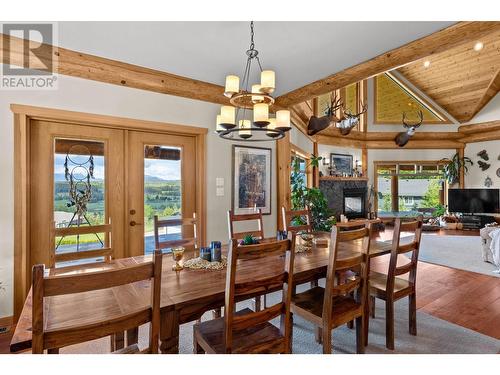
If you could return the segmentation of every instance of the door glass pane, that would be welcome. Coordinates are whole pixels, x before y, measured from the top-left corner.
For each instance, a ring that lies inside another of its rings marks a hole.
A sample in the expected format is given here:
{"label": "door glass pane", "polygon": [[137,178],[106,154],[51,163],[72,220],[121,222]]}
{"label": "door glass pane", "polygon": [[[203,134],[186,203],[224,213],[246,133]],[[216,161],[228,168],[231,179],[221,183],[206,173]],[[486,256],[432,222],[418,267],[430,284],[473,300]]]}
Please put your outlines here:
{"label": "door glass pane", "polygon": [[377,190],[378,194],[378,214],[390,213],[392,210],[391,187],[391,176],[383,176],[379,175],[377,180],[378,182]]}
{"label": "door glass pane", "polygon": [[422,173],[414,176],[400,176],[398,183],[399,205],[400,211],[410,212],[413,214],[422,214],[425,216],[431,216],[433,212],[439,205],[443,203],[443,191],[444,181],[441,176],[426,176]]}
{"label": "door glass pane", "polygon": [[[175,147],[156,145],[145,145],[144,152],[144,219],[145,223],[144,228],[145,232],[144,247],[146,255],[153,252],[155,248],[154,235],[154,216],[157,215],[159,219],[182,218],[181,164],[181,148]],[[165,229],[159,233],[160,241],[163,241],[181,238],[181,226],[169,227],[167,232]]]}
{"label": "door glass pane", "polygon": [[[75,234],[58,235],[58,229],[67,228],[77,230],[77,228],[103,224],[107,223],[105,208],[105,159],[104,154],[105,146],[103,142],[69,139],[56,139],[54,146],[54,224],[56,229],[55,242],[55,255],[93,250],[105,247],[109,239],[105,233]],[[57,262],[58,266],[95,261],[103,258],[76,260],[69,262]]]}

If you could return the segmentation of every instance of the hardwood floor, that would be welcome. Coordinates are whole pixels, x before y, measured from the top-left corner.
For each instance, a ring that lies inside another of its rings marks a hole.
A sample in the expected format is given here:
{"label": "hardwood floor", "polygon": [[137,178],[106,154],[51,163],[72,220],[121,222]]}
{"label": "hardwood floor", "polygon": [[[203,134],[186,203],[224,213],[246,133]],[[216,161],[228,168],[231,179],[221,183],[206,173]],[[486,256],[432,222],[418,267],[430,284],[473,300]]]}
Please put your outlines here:
{"label": "hardwood floor", "polygon": [[[436,317],[500,340],[500,286],[500,278],[423,262],[419,262],[417,274],[417,309]],[[381,272],[386,272],[388,265],[389,255],[373,259],[372,269]],[[0,353],[9,353],[9,344],[13,329],[11,331],[0,335]],[[380,233],[377,237],[384,240],[392,238],[392,229]],[[435,235],[450,235],[449,231],[444,231]],[[465,235],[472,235],[473,232],[467,231]]]}

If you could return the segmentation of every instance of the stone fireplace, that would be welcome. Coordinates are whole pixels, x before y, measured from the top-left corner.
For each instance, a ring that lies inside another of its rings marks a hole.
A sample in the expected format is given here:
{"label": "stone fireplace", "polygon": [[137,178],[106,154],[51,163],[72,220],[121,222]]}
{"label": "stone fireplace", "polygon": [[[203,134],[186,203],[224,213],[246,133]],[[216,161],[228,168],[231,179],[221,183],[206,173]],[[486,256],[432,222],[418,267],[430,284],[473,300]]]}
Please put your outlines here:
{"label": "stone fireplace", "polygon": [[337,219],[339,219],[341,214],[346,215],[349,219],[367,217],[367,206],[366,202],[368,189],[367,188],[367,178],[348,178],[324,176],[320,178],[319,187],[327,199],[328,205]]}

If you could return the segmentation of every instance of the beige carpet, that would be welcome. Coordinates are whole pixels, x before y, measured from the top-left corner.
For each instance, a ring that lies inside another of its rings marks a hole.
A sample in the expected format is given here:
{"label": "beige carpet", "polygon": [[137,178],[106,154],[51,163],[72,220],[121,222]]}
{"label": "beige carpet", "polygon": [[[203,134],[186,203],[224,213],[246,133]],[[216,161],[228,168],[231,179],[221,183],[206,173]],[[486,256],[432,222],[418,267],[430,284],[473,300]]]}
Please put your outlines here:
{"label": "beige carpet", "polygon": [[[423,354],[453,353],[460,354],[472,353],[479,354],[497,354],[500,350],[500,341],[473,331],[442,320],[421,312],[417,312],[417,322],[418,336],[413,336],[408,333],[408,318],[407,299],[396,302],[395,331],[395,351],[390,351],[385,348],[385,313],[382,301],[377,300],[376,318],[370,320],[369,346],[365,349],[367,353],[390,353]],[[293,348],[293,353],[300,354],[322,354],[322,347],[314,341],[314,327],[308,322],[298,317],[294,317]],[[355,353],[355,331],[343,326],[333,331],[332,341],[335,353]],[[109,337],[91,342],[61,349],[61,353],[109,353]],[[192,353],[192,323],[181,325],[180,334],[180,353],[188,354]],[[147,326],[141,326],[140,331],[140,347],[146,347],[148,334]],[[269,297],[270,302],[278,296],[274,294]],[[205,314],[204,319],[211,318],[211,314]],[[243,307],[245,304],[239,304],[238,308]]]}

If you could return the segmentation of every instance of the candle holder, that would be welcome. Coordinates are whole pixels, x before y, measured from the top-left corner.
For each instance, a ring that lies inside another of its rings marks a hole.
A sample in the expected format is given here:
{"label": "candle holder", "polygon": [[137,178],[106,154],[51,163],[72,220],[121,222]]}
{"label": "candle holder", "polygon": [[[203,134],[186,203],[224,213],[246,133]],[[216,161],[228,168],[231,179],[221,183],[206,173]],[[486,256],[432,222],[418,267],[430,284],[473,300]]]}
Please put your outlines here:
{"label": "candle holder", "polygon": [[313,245],[313,243],[314,235],[310,233],[305,232],[300,234],[300,237],[303,241],[303,247],[308,251],[312,249]]}
{"label": "candle holder", "polygon": [[179,264],[179,260],[180,262],[182,260],[185,249],[184,247],[180,246],[178,247],[176,247],[172,248],[172,255],[175,262],[176,263],[172,266],[172,270],[175,271],[179,271],[183,269],[183,266]]}

